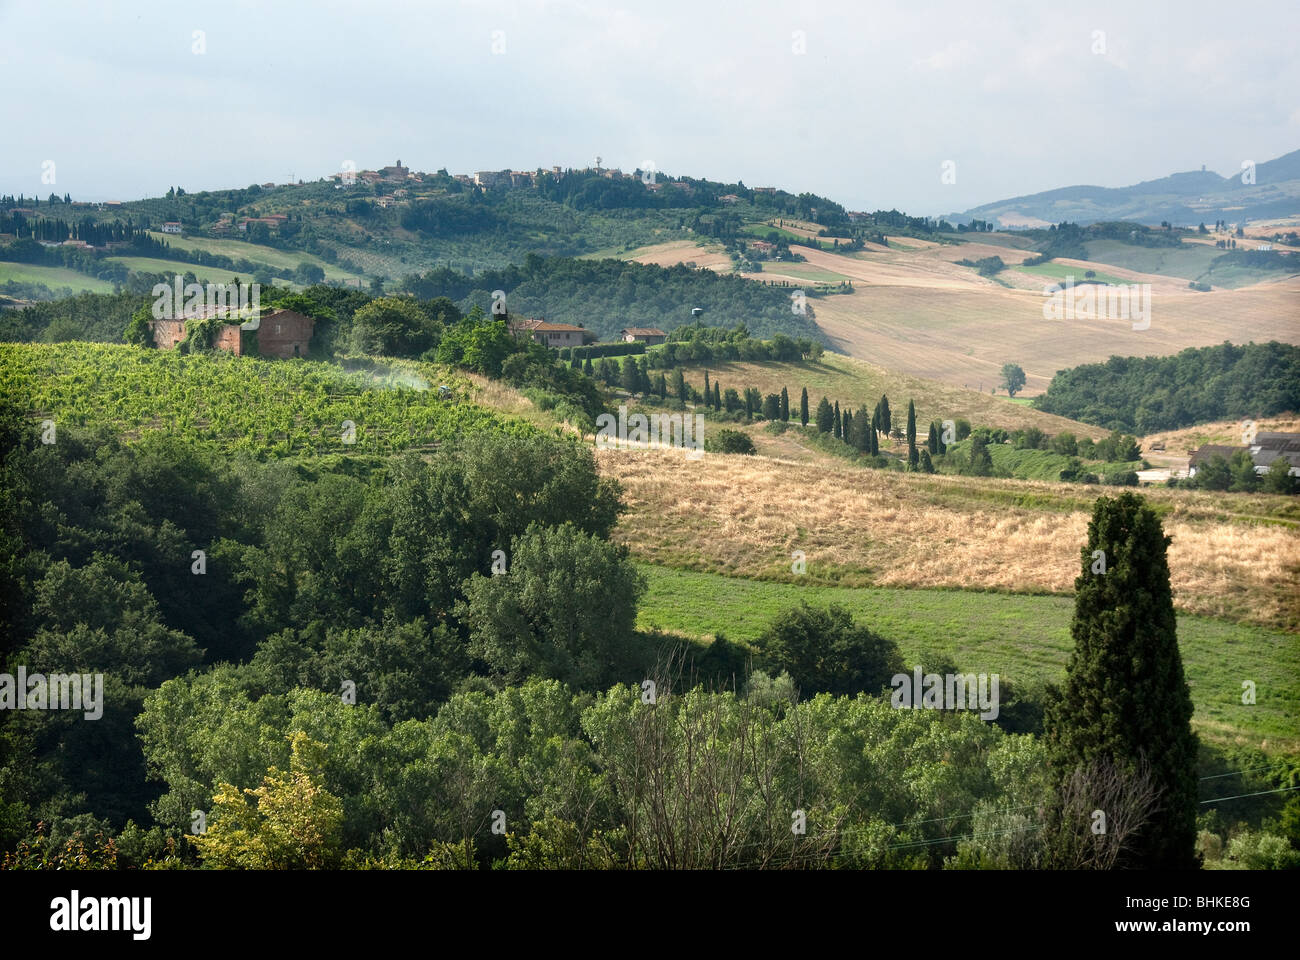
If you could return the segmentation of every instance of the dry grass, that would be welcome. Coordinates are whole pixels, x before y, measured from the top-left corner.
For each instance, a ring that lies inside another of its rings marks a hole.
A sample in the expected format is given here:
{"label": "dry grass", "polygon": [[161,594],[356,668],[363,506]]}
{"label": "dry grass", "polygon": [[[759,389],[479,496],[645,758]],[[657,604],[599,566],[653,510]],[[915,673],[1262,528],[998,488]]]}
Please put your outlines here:
{"label": "dry grass", "polygon": [[1058,370],[1119,356],[1165,356],[1189,347],[1274,340],[1300,343],[1300,278],[1230,290],[1153,293],[1150,329],[1134,332],[1129,322],[1113,320],[1044,321],[1042,292],[1006,289],[987,282],[983,287],[936,274],[940,267],[931,264],[925,285],[881,277],[849,294],[822,298],[815,303],[816,321],[838,351],[872,361],[899,372],[987,390],[999,380],[1002,363],[1017,362],[1027,372],[1026,396],[1042,392]]}
{"label": "dry grass", "polygon": [[632,251],[624,258],[639,263],[669,267],[682,263],[694,263],[697,268],[712,270],[719,273],[733,272],[733,265],[723,245],[715,241],[698,242],[687,240],[679,240],[643,247]]}
{"label": "dry grass", "polygon": [[953,261],[997,255],[1011,265],[1023,260],[1029,252],[989,243],[977,242],[956,245],[870,251],[849,256],[800,247],[808,265],[843,274],[855,281],[855,293],[824,298],[815,304],[817,322],[839,352],[876,362],[892,370],[985,390],[997,382],[1003,362],[1018,362],[1027,373],[1026,396],[1042,392],[1057,370],[1119,356],[1168,355],[1188,347],[1216,345],[1226,340],[1300,342],[1300,278],[1274,280],[1235,290],[1217,289],[1208,293],[1187,290],[1186,282],[1111,266],[1102,262],[1068,262],[1078,266],[1152,285],[1151,326],[1135,332],[1129,322],[1116,320],[1047,321],[1042,318],[1044,278],[1019,281],[1023,289],[1011,289]]}
{"label": "dry grass", "polygon": [[[833,465],[712,454],[693,462],[668,451],[608,451],[596,454],[603,473],[621,480],[630,509],[616,535],[646,561],[700,571],[793,581],[791,552],[802,549],[808,561],[804,582],[853,586],[900,586],[1063,593],[1072,591],[1096,488],[1034,482],[917,475]],[[1176,603],[1181,610],[1290,630],[1300,629],[1300,602],[1294,585],[1300,577],[1300,535],[1295,506],[1284,499],[1254,495],[1208,495],[1150,487],[1142,492],[1165,513],[1165,529],[1173,538],[1170,560]]]}

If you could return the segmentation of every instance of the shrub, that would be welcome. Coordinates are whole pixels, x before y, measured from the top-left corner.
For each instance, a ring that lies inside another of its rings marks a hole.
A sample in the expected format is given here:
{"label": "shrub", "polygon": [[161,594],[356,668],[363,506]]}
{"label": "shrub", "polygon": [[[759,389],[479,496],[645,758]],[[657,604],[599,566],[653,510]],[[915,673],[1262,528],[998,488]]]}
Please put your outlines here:
{"label": "shrub", "polygon": [[705,450],[711,452],[752,455],[756,453],[756,448],[751,438],[745,432],[723,428],[716,435],[705,439]]}

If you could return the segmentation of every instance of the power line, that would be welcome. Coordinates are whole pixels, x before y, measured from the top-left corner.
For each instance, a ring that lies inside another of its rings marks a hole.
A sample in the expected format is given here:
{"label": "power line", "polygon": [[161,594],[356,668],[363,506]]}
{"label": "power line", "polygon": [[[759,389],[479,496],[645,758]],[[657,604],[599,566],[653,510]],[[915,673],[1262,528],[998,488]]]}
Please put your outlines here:
{"label": "power line", "polygon": [[1210,800],[1200,801],[1201,804],[1213,803],[1222,801],[1280,793],[1288,792],[1296,790],[1300,790],[1300,785],[1290,787],[1226,797],[1217,798]]}

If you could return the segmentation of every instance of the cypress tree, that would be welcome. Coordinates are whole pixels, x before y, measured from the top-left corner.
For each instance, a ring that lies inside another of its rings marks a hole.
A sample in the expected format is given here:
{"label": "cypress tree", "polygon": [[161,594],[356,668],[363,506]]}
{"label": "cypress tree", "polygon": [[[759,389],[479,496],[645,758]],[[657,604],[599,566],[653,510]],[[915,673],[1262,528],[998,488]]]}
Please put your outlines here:
{"label": "cypress tree", "polygon": [[712,398],[712,392],[710,382],[709,374],[706,368],[704,372],[704,394],[706,407],[711,406]]}
{"label": "cypress tree", "polygon": [[718,382],[715,379],[713,386],[713,409],[719,412],[722,408],[722,396]]}
{"label": "cypress tree", "polygon": [[837,439],[842,438],[841,419],[841,413],[838,401],[836,401],[834,407],[833,436]]}
{"label": "cypress tree", "polygon": [[891,419],[891,415],[887,396],[883,395],[880,402],[880,409],[881,413],[880,420],[880,430],[887,435],[890,433],[892,424]]}
{"label": "cypress tree", "polygon": [[869,438],[869,454],[874,457],[879,454],[879,437],[878,432],[874,429],[866,430],[865,432]]}
{"label": "cypress tree", "polygon": [[827,433],[831,432],[833,425],[833,411],[827,398],[823,396],[817,408],[815,422],[819,433]]}
{"label": "cypress tree", "polygon": [[789,403],[789,398],[787,389],[783,387],[780,394],[780,404],[779,413],[780,419],[784,422],[788,422],[790,414]]}
{"label": "cypress tree", "polygon": [[938,434],[935,422],[931,421],[929,429],[929,433],[926,446],[930,454],[938,454]]}
{"label": "cypress tree", "polygon": [[807,390],[805,386],[802,390],[800,404],[800,422],[803,427],[807,426],[810,418],[809,401]]}
{"label": "cypress tree", "polygon": [[910,470],[915,470],[918,466],[919,460],[918,451],[914,441],[908,442],[908,462]]}
{"label": "cypress tree", "polygon": [[684,403],[687,398],[686,386],[681,368],[677,368],[674,372],[673,383],[673,394]]}
{"label": "cypress tree", "polygon": [[868,425],[865,406],[861,406],[854,418],[854,430],[851,436],[851,442],[854,447],[866,453],[871,453],[870,431]]}
{"label": "cypress tree", "polygon": [[[1044,733],[1056,789],[1078,768],[1106,760],[1131,776],[1142,757],[1159,792],[1155,814],[1138,830],[1119,866],[1131,868],[1196,868],[1197,738],[1190,726],[1193,707],[1180,656],[1167,557],[1168,538],[1157,515],[1138,494],[1125,493],[1116,498],[1098,498],[1088,529],[1088,540],[1081,552],[1081,573],[1075,582],[1076,604],[1072,630],[1075,647],[1068,663],[1064,689],[1046,708]],[[1091,840],[1088,823],[1062,823],[1058,828]]]}
{"label": "cypress tree", "polygon": [[638,368],[633,357],[628,357],[623,362],[620,371],[619,377],[621,386],[630,393],[636,393],[640,385],[639,374]]}
{"label": "cypress tree", "polygon": [[852,414],[846,409],[842,415],[842,440],[847,444],[851,444],[853,420]]}
{"label": "cypress tree", "polygon": [[916,439],[916,420],[914,402],[909,399],[906,429],[906,439],[910,448],[914,448]]}

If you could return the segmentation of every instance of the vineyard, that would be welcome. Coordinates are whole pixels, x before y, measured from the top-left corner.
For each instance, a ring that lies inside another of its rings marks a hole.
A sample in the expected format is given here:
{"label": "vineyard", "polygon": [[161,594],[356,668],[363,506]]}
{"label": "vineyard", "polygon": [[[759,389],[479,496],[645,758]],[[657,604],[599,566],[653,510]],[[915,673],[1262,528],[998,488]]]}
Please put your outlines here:
{"label": "vineyard", "polygon": [[492,412],[468,399],[476,388],[465,377],[435,365],[407,361],[359,362],[360,370],[304,360],[270,360],[224,354],[186,354],[116,345],[69,342],[53,345],[0,343],[0,395],[26,409],[35,421],[52,420],[57,427],[107,428],[132,440],[152,431],[173,436],[203,447],[265,459],[336,454],[381,455],[408,449],[427,449],[480,429],[527,433],[535,428]]}

